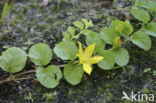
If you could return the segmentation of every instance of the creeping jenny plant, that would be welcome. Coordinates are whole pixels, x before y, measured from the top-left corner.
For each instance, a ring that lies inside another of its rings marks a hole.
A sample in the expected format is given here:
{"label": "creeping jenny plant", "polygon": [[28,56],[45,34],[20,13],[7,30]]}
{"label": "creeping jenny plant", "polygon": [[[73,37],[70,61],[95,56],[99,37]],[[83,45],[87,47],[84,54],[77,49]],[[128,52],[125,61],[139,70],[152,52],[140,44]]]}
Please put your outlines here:
{"label": "creeping jenny plant", "polygon": [[[141,5],[135,5],[131,11],[130,11],[132,15],[136,20],[140,21],[141,27],[137,29],[133,30],[133,25],[131,25],[130,21],[113,20],[110,26],[102,29],[99,33],[91,30],[94,25],[91,20],[82,19],[81,21],[74,21],[73,23],[74,27],[69,26],[66,31],[62,33],[63,37],[62,41],[55,45],[52,53],[52,51],[48,44],[44,43],[39,43],[34,45],[29,49],[28,56],[31,62],[35,63],[34,64],[37,80],[44,86],[48,88],[55,88],[59,84],[60,80],[64,77],[66,81],[73,85],[76,85],[80,83],[84,73],[85,72],[90,75],[94,66],[92,65],[97,63],[98,67],[104,70],[109,70],[114,69],[118,67],[122,67],[128,64],[130,56],[124,45],[128,42],[131,42],[140,48],[146,51],[150,50],[151,46],[151,41],[150,36],[156,36],[156,24],[155,20],[149,20],[152,18],[156,17],[156,12],[153,8],[156,7],[156,3],[151,0],[141,3]],[[2,53],[2,55],[0,58],[0,67],[4,70],[10,73],[15,73],[21,71],[24,67],[26,63],[27,59],[27,55],[24,51],[19,48],[11,47]],[[61,64],[55,66],[52,58],[54,53],[58,61],[62,60]],[[80,42],[78,42],[79,48],[76,44],[79,39],[81,35],[87,36],[82,45]],[[82,47],[86,46],[87,45],[86,49],[83,51]],[[106,48],[108,47],[104,45],[108,45],[112,48]],[[96,56],[91,56],[96,53]],[[15,80],[15,78],[11,80]],[[152,9],[151,5],[152,4]],[[26,72],[22,73],[23,74]]]}

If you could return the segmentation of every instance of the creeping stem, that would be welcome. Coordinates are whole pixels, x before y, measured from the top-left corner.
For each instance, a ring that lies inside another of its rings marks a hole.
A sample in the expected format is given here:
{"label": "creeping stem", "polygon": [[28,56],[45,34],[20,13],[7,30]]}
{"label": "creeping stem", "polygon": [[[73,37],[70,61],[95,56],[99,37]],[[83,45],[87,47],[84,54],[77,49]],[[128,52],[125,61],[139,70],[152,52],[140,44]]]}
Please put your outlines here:
{"label": "creeping stem", "polygon": [[[17,78],[26,74],[33,73],[37,72],[35,71],[37,70],[30,70],[28,71],[24,71],[20,73],[14,75],[13,78],[9,78],[9,77],[4,80],[0,81],[0,85],[4,83],[5,83],[13,81],[17,82],[18,81],[23,80],[32,79],[33,77]],[[65,64],[63,65],[56,65],[61,68],[62,68],[66,65]]]}

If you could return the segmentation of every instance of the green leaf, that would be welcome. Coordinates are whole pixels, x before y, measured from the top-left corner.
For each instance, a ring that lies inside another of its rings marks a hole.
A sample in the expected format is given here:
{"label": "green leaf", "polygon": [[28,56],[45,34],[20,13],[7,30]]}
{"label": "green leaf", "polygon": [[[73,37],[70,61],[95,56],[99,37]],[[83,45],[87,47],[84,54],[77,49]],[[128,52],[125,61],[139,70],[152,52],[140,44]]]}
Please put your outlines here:
{"label": "green leaf", "polygon": [[48,44],[43,43],[40,43],[33,45],[30,49],[28,54],[31,61],[35,64],[41,66],[45,66],[46,65],[51,61],[52,57],[52,52],[49,46],[48,45]]}
{"label": "green leaf", "polygon": [[106,28],[105,28],[100,32],[102,33],[100,33],[103,40],[105,40],[106,43],[113,45],[114,43],[114,41],[117,36],[116,30],[114,28],[110,27]]}
{"label": "green leaf", "polygon": [[82,65],[75,66],[71,64],[67,64],[64,68],[64,74],[65,78],[70,84],[75,85],[79,84],[81,82],[81,78],[82,78],[84,72],[82,66]]}
{"label": "green leaf", "polygon": [[149,14],[146,10],[142,9],[138,9],[136,10],[132,10],[131,13],[134,17],[140,21],[144,22],[142,23],[147,23],[150,19],[150,15]]}
{"label": "green leaf", "polygon": [[104,50],[103,51],[99,53],[99,55],[104,57],[104,59],[99,62],[98,61],[98,65],[101,69],[106,70],[110,70],[114,67],[115,61],[115,57],[112,51]]}
{"label": "green leaf", "polygon": [[58,85],[60,80],[62,77],[62,73],[59,67],[55,66],[56,65],[51,65],[46,68],[44,68],[40,67],[36,69],[36,76],[39,82],[44,86],[48,88],[54,88]]}
{"label": "green leaf", "polygon": [[57,43],[54,49],[54,51],[58,57],[59,57],[63,60],[72,60],[76,59],[76,54],[78,53],[78,49],[74,42],[72,41],[64,41],[60,42],[58,45]]}
{"label": "green leaf", "polygon": [[84,24],[85,24],[85,28],[91,27],[95,26],[94,25],[91,20],[88,22],[89,21],[83,18],[81,19]]}
{"label": "green leaf", "polygon": [[144,6],[147,10],[148,9],[152,10],[156,12],[156,2],[154,1],[145,1],[143,5],[143,8]]}
{"label": "green leaf", "polygon": [[151,47],[151,39],[150,38],[145,32],[141,31],[137,31],[137,33],[136,31],[134,35],[133,35],[131,40],[133,44],[134,43],[135,44],[146,51],[148,51]]}
{"label": "green leaf", "polygon": [[21,71],[25,66],[27,59],[27,55],[24,50],[21,49],[16,47],[12,47],[10,48],[9,48],[5,51],[3,52],[1,57],[0,58],[0,67],[4,70],[11,73],[15,73]]}
{"label": "green leaf", "polygon": [[115,61],[119,66],[123,66],[128,64],[129,60],[129,55],[128,51],[124,48],[117,48],[113,49],[113,52],[115,56]]}
{"label": "green leaf", "polygon": [[116,31],[118,32],[123,36],[127,37],[133,32],[133,28],[131,24],[127,21],[126,22],[118,20],[114,20],[114,22],[113,20],[111,24],[114,28],[115,26]]}
{"label": "green leaf", "polygon": [[144,27],[143,31],[144,31],[148,34],[152,36],[155,36],[156,38],[156,22],[152,22],[148,24]]}
{"label": "green leaf", "polygon": [[84,24],[83,23],[79,21],[75,21],[74,23],[73,21],[74,26],[75,26],[81,30],[85,29],[84,28]]}
{"label": "green leaf", "polygon": [[5,4],[4,4],[2,13],[1,18],[1,23],[3,23],[9,12],[12,6],[12,4],[8,2],[10,1],[9,0],[5,1]]}
{"label": "green leaf", "polygon": [[63,32],[63,37],[65,40],[69,40],[70,39],[70,35],[66,32]]}
{"label": "green leaf", "polygon": [[90,31],[91,32],[87,34],[86,37],[86,41],[87,45],[92,45],[90,44],[96,43],[95,47],[95,51],[98,52],[102,51],[102,49],[103,51],[105,47],[105,43],[103,39],[101,39],[100,34],[96,32]]}
{"label": "green leaf", "polygon": [[67,29],[67,31],[71,36],[72,37],[73,37],[75,33],[75,29],[73,27],[69,26]]}

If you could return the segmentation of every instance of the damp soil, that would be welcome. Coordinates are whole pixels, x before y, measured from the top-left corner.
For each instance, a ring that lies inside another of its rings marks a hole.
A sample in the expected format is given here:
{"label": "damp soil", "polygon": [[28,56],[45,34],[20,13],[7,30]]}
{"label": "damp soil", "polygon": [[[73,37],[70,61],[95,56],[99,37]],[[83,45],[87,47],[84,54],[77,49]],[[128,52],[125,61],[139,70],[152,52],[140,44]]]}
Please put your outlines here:
{"label": "damp soil", "polygon": [[[128,65],[124,69],[120,68],[109,71],[104,71],[99,68],[95,66],[91,76],[84,75],[82,81],[79,85],[73,86],[68,83],[63,79],[60,82],[59,86],[53,89],[48,89],[42,86],[35,78],[35,74],[31,73],[28,75],[34,78],[33,79],[20,81],[21,82],[10,82],[0,85],[0,103],[65,103],[132,103],[128,101],[121,101],[121,97],[123,96],[122,91],[129,93],[132,91],[146,93],[152,93],[156,95],[156,77],[151,74],[153,73],[145,73],[144,70],[146,68],[151,68],[153,71],[156,70],[156,39],[153,37],[151,37],[152,41],[152,48],[147,52],[129,43],[125,46],[128,50],[130,55],[130,61]],[[121,20],[126,20],[125,16],[123,15],[123,11],[129,11],[133,4],[133,3],[128,0],[115,0],[113,3],[112,0],[76,0],[72,3],[67,0],[61,3],[59,3],[55,0],[49,2],[49,3],[45,8],[40,8],[40,4],[43,0],[16,0],[11,11],[6,19],[6,21],[3,25],[0,30],[0,53],[6,49],[6,48],[14,46],[23,48],[27,51],[30,46],[36,43],[43,42],[48,43],[52,49],[55,45],[55,44],[61,41],[62,37],[61,33],[66,30],[69,25],[72,25],[72,21],[79,20],[82,18],[91,19],[95,25],[92,29],[98,32],[104,27],[110,25],[111,20],[118,18]],[[7,73],[0,69],[0,80],[7,78],[11,74]],[[26,68],[23,70],[33,70],[32,64],[28,61]],[[63,62],[57,59],[55,55],[52,64],[60,64]],[[4,2],[0,1],[0,12],[2,11],[3,3]],[[131,23],[137,28],[139,28],[135,21]],[[101,6],[101,2],[106,2],[104,3]],[[83,38],[80,40],[83,41]]]}

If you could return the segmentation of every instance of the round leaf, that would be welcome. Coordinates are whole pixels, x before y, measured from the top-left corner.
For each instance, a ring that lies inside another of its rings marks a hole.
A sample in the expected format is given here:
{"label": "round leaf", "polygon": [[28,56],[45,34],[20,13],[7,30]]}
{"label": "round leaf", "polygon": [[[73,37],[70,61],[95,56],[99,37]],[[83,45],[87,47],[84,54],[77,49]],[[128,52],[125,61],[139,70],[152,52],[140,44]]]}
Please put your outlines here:
{"label": "round leaf", "polygon": [[50,48],[47,44],[43,43],[39,43],[35,45],[34,45],[30,48],[29,53],[28,52],[30,60],[37,65],[41,66],[45,66],[46,65],[51,61],[52,57],[52,52]]}
{"label": "round leaf", "polygon": [[90,32],[86,35],[86,41],[87,45],[92,45],[90,44],[96,43],[95,47],[95,51],[98,52],[99,52],[103,50],[104,50],[105,46],[105,43],[103,39],[101,39],[100,34],[99,34],[95,32],[92,31]]}
{"label": "round leaf", "polygon": [[75,33],[75,29],[73,27],[69,26],[67,29],[67,31],[71,36],[72,37],[73,37]]}
{"label": "round leaf", "polygon": [[[133,31],[133,27],[132,26],[128,21],[126,22],[118,20],[113,20],[115,21],[112,21],[111,25],[115,27],[116,28],[118,28],[118,26],[121,26],[121,30],[120,34],[123,36],[128,37]],[[117,32],[118,32],[118,31],[117,30]]]}
{"label": "round leaf", "polygon": [[150,19],[150,15],[149,14],[146,10],[142,9],[138,9],[136,10],[132,10],[131,13],[134,17],[140,21],[144,22],[142,23],[147,23]]}
{"label": "round leaf", "polygon": [[68,32],[63,32],[63,37],[65,40],[69,40],[70,38],[70,34],[66,33]]}
{"label": "round leaf", "polygon": [[27,59],[27,55],[24,50],[23,50],[19,48],[14,47],[10,47],[12,48],[9,48],[5,51],[3,52],[1,57],[0,58],[0,67],[4,70],[11,73],[15,73],[21,71],[25,66]]}
{"label": "round leaf", "polygon": [[123,48],[117,48],[113,50],[113,52],[115,56],[115,61],[119,66],[123,66],[128,64],[129,60],[129,54],[127,50]]}
{"label": "round leaf", "polygon": [[103,40],[105,40],[105,42],[107,42],[109,44],[113,45],[114,43],[115,37],[117,37],[117,34],[114,28],[110,27],[106,28],[105,28],[100,32],[102,33],[100,33]]}
{"label": "round leaf", "polygon": [[54,49],[54,51],[58,57],[59,57],[63,60],[74,60],[76,57],[77,52],[78,54],[78,49],[74,42],[70,41],[64,41],[60,42],[58,45],[57,43]]}
{"label": "round leaf", "polygon": [[84,72],[82,66],[83,65],[75,66],[71,64],[67,64],[64,69],[64,74],[65,78],[70,84],[75,85],[79,84],[83,75]]}
{"label": "round leaf", "polygon": [[58,85],[60,80],[62,77],[62,73],[59,67],[52,65],[51,65],[46,68],[44,68],[40,67],[36,69],[36,76],[40,83],[44,86],[48,88],[54,88]]}
{"label": "round leaf", "polygon": [[98,65],[101,69],[108,70],[109,70],[113,68],[115,63],[115,57],[112,51],[104,50],[101,52],[100,51],[100,56],[103,56],[105,58],[99,62],[98,61]]}
{"label": "round leaf", "polygon": [[148,9],[152,10],[156,12],[156,2],[154,1],[145,1],[143,7],[147,8]]}
{"label": "round leaf", "polygon": [[145,26],[143,30],[148,34],[152,36],[155,36],[156,38],[156,22],[151,22],[153,23],[149,23],[149,24]]}
{"label": "round leaf", "polygon": [[146,51],[148,51],[151,47],[151,40],[149,36],[144,32],[142,31],[137,31],[139,32],[135,32],[135,33],[132,37],[132,42],[138,46]]}

